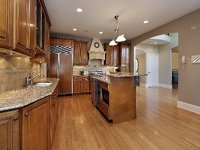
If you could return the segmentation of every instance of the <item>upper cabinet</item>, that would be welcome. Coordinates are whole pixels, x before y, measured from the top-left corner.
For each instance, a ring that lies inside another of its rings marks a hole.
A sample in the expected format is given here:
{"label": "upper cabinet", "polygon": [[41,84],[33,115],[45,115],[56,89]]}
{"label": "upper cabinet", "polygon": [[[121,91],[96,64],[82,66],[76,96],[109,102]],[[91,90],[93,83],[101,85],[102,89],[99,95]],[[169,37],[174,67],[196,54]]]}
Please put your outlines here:
{"label": "upper cabinet", "polygon": [[119,62],[120,58],[120,53],[118,44],[117,46],[110,46],[107,44],[105,44],[106,56],[105,64],[109,66],[119,66],[120,64],[120,60]]}
{"label": "upper cabinet", "polygon": [[121,66],[121,71],[125,72],[129,72],[130,62],[130,51],[131,47],[130,44],[121,44],[120,47],[120,54],[121,52],[120,57],[121,55],[120,59],[121,58],[120,62]]}
{"label": "upper cabinet", "polygon": [[36,9],[36,0],[17,0],[16,21],[16,47],[15,47],[18,52],[25,54],[32,57],[35,55],[35,37],[36,15],[35,17]]}
{"label": "upper cabinet", "polygon": [[73,64],[76,65],[87,65],[88,63],[88,57],[87,46],[87,42],[81,41],[74,41],[74,45],[73,60]]}
{"label": "upper cabinet", "polygon": [[50,22],[45,5],[43,0],[0,0],[0,48],[11,49],[12,49],[20,53],[33,57],[38,54],[46,56],[45,55],[47,50],[50,48],[45,45],[50,42],[47,39],[48,35],[49,37],[50,27],[51,23]]}
{"label": "upper cabinet", "polygon": [[130,71],[129,70],[130,58],[130,44],[119,44],[115,46],[110,46],[107,44],[105,44],[106,56],[105,64],[109,66],[121,66],[121,71],[126,72]]}
{"label": "upper cabinet", "polygon": [[0,47],[5,48],[12,49],[13,45],[13,18],[14,12],[13,14],[14,6],[14,1],[12,0],[0,0]]}
{"label": "upper cabinet", "polygon": [[51,38],[50,43],[50,45],[59,46],[59,45],[64,46],[66,46],[73,49],[74,45],[73,40],[72,39],[58,38]]}

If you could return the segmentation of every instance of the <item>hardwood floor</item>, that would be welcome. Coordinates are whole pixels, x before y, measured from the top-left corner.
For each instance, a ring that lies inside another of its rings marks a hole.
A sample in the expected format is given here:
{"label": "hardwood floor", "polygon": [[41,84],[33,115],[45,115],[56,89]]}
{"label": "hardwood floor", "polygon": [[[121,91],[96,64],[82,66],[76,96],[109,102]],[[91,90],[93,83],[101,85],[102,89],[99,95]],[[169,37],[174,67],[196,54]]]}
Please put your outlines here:
{"label": "hardwood floor", "polygon": [[200,150],[200,115],[195,114],[181,109],[176,108],[177,91],[160,88],[150,88],[146,89],[140,86],[137,90],[137,116],[136,120],[117,124],[108,123],[106,119],[102,115],[91,103],[90,95],[79,95],[68,97],[60,97],[59,121],[57,127],[53,145],[53,150],[139,150]]}

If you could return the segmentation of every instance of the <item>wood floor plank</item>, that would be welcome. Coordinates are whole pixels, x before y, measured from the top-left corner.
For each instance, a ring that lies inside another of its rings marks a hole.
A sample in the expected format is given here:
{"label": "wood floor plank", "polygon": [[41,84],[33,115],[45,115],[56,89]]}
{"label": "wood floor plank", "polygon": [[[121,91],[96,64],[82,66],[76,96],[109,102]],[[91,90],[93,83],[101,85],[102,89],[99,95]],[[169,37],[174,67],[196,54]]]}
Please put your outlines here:
{"label": "wood floor plank", "polygon": [[59,99],[59,119],[55,134],[52,150],[148,150],[189,150],[200,150],[200,115],[195,114],[176,107],[177,95],[177,90],[173,90],[161,88],[149,88],[139,87],[137,90],[137,119],[131,121],[118,124],[113,124],[107,121],[101,113],[92,105],[90,95],[80,95],[61,97]]}

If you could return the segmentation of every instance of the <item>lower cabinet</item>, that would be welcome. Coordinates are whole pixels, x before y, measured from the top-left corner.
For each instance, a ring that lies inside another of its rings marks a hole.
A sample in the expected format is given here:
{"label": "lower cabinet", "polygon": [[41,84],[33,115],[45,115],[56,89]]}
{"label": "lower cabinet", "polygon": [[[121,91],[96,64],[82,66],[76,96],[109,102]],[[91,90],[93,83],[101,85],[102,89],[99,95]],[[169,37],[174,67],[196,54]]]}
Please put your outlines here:
{"label": "lower cabinet", "polygon": [[12,111],[1,112],[0,115],[0,150],[47,150],[51,149],[53,139],[58,119],[58,111],[59,107],[58,94],[58,88],[56,88],[51,96],[49,96],[38,101],[34,103],[19,109]]}
{"label": "lower cabinet", "polygon": [[37,150],[42,149],[40,150],[45,150],[49,149],[49,97],[47,97],[35,103],[25,107],[22,110],[22,149],[25,150]]}
{"label": "lower cabinet", "polygon": [[6,112],[0,113],[0,150],[18,150],[20,149],[19,140],[19,112],[17,111],[8,111],[10,112]]}
{"label": "lower cabinet", "polygon": [[58,119],[58,111],[59,107],[58,94],[58,88],[57,88],[52,95],[50,101],[50,145],[52,145],[53,140],[55,132],[56,126]]}
{"label": "lower cabinet", "polygon": [[90,86],[89,77],[81,76],[74,76],[73,79],[73,92],[74,94],[89,93],[90,91]]}

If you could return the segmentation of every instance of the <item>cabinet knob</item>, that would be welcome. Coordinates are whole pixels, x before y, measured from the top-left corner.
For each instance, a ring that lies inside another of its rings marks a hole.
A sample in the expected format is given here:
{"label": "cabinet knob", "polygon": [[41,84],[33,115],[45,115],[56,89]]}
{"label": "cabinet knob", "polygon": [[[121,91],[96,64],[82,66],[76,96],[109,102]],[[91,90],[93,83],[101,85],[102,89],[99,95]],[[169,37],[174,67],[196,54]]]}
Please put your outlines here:
{"label": "cabinet knob", "polygon": [[14,119],[12,120],[17,121],[19,119],[18,116],[16,116],[12,118]]}
{"label": "cabinet knob", "polygon": [[25,114],[25,117],[28,117],[29,115],[29,113],[27,111]]}

